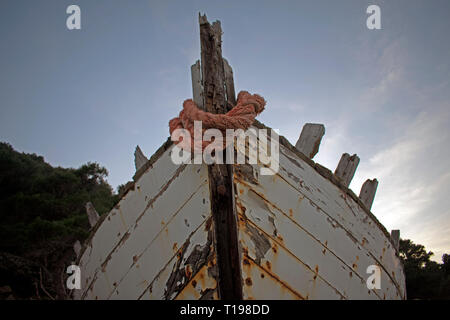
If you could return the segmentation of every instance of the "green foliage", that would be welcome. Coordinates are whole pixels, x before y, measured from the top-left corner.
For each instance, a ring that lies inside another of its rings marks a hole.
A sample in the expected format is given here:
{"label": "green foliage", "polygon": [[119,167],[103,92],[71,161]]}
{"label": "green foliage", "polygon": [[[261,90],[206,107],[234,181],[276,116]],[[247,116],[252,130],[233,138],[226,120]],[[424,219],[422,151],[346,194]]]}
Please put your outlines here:
{"label": "green foliage", "polygon": [[10,144],[0,143],[0,251],[21,255],[31,250],[40,248],[50,241],[59,240],[63,241],[79,239],[81,241],[86,238],[89,228],[88,220],[85,211],[85,203],[91,201],[100,214],[108,212],[117,200],[117,195],[114,195],[111,186],[104,180],[108,174],[107,170],[96,163],[88,163],[77,169],[59,167],[55,168],[46,163],[43,157],[32,154],[17,153]]}
{"label": "green foliage", "polygon": [[433,254],[431,251],[427,252],[424,246],[419,244],[415,244],[410,240],[406,240],[400,239],[400,256],[404,264],[408,299],[450,299],[450,259],[448,254],[444,254],[442,258],[442,265],[430,260]]}

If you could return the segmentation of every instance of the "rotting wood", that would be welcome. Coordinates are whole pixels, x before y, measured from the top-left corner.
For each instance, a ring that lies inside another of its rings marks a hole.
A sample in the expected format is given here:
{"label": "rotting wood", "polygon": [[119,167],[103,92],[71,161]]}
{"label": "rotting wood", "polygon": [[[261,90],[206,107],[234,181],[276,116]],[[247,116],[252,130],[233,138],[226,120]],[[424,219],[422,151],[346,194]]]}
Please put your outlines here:
{"label": "rotting wood", "polygon": [[261,261],[264,257],[267,252],[271,247],[271,243],[270,242],[264,234],[258,231],[258,229],[254,227],[247,222],[246,222],[245,226],[246,230],[250,237],[254,245],[256,258],[255,257],[255,262],[259,265],[261,265]]}
{"label": "rotting wood", "polygon": [[184,256],[190,243],[188,238],[177,258],[177,262],[174,267],[166,284],[166,290],[164,295],[164,299],[167,300],[171,299],[185,287],[189,281],[212,257],[211,251],[212,237],[212,233],[208,232],[207,242],[203,245],[197,244],[188,257],[184,261]]}
{"label": "rotting wood", "polygon": [[76,255],[77,258],[80,254],[81,250],[82,247],[81,244],[79,240],[78,240],[74,243],[73,248]]}
{"label": "rotting wood", "polygon": [[139,146],[136,146],[135,153],[134,151],[135,161],[135,166],[137,172],[148,160],[144,154],[143,153]]}
{"label": "rotting wood", "polygon": [[377,179],[367,179],[362,186],[359,197],[361,200],[369,210],[371,209],[377,189],[378,183]]}
{"label": "rotting wood", "polygon": [[228,104],[227,106],[227,110],[231,110],[236,104],[236,99],[234,83],[233,71],[227,60],[223,57],[224,71],[225,79],[226,95]]}
{"label": "rotting wood", "polygon": [[[133,181],[137,181],[147,170],[148,169],[152,167],[153,165],[164,153],[167,150],[172,146],[173,142],[172,142],[170,137],[168,137],[165,143],[164,142],[161,146],[140,169],[138,170],[137,171],[133,177]],[[124,196],[126,193],[125,191]],[[130,189],[126,190],[127,191]]]}
{"label": "rotting wood", "polygon": [[202,82],[201,75],[201,70],[200,61],[198,60],[197,59],[196,63],[191,66],[191,77],[192,81],[193,99],[194,103],[201,109],[204,109],[203,92]]}
{"label": "rotting wood", "polygon": [[394,244],[394,248],[398,251],[399,251],[400,237],[400,230],[392,230],[391,233],[391,238]]}
{"label": "rotting wood", "polygon": [[[209,180],[210,185],[211,209],[214,218],[217,254],[219,273],[219,294],[221,299],[226,300],[242,299],[242,288],[239,257],[233,183],[233,166],[229,164],[213,164],[208,166]],[[220,22],[209,23],[205,15],[199,15],[201,51],[201,59],[204,105],[205,111],[213,113],[227,113],[227,105],[233,103],[226,98],[224,63],[222,57],[221,40],[222,32]]]}
{"label": "rotting wood", "polygon": [[347,153],[344,153],[341,158],[339,163],[335,171],[335,175],[341,180],[344,186],[348,187],[355,173],[360,160],[358,156],[355,154],[351,156]]}
{"label": "rotting wood", "polygon": [[235,172],[245,180],[253,184],[258,184],[257,176],[255,174],[257,170],[255,170],[253,166],[250,164],[242,164],[238,165],[235,165],[234,170],[235,168]]}
{"label": "rotting wood", "polygon": [[316,155],[319,150],[319,148],[322,138],[325,133],[325,128],[323,124],[306,123],[303,127],[302,131],[298,140],[295,146],[297,149],[311,159]]}
{"label": "rotting wood", "polygon": [[99,215],[91,202],[87,202],[85,206],[86,210],[86,211],[91,228],[95,226],[99,220]]}

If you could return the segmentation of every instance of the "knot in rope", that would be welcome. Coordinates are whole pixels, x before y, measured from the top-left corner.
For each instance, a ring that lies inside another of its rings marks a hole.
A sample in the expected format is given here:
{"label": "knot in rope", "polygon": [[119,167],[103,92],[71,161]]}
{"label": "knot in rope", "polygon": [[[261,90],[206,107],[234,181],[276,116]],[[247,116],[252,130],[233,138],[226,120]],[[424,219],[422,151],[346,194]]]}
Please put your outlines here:
{"label": "knot in rope", "polygon": [[[185,100],[183,104],[183,109],[177,117],[169,121],[169,130],[173,141],[180,147],[189,151],[203,151],[212,141],[203,141],[202,136],[207,129],[219,129],[224,137],[227,129],[240,129],[247,130],[253,124],[255,117],[264,110],[266,103],[263,97],[257,94],[251,94],[246,91],[242,91],[238,94],[237,103],[231,110],[224,114],[214,114],[199,109],[192,99]],[[174,134],[177,129],[186,129],[190,134],[190,141],[185,141],[184,137]],[[199,133],[194,134],[194,121],[201,121],[202,127],[202,131],[199,138]],[[201,150],[195,150],[196,143],[194,139],[201,140]]]}

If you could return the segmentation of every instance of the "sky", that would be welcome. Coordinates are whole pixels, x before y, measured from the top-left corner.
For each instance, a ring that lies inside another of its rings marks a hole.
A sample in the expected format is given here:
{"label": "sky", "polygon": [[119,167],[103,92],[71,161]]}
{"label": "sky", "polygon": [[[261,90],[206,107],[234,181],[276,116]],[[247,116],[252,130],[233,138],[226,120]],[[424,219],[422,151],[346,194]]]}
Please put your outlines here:
{"label": "sky", "polygon": [[[377,177],[379,184],[372,211],[388,230],[400,229],[402,238],[408,238],[434,252],[434,260],[441,261],[442,254],[450,251],[450,64],[450,2],[446,0],[409,0],[383,1],[373,0],[311,1],[210,1],[42,0],[38,1],[2,0],[0,7],[0,141],[9,142],[17,151],[42,155],[51,165],[76,168],[89,161],[99,163],[109,169],[108,181],[114,188],[132,179],[134,172],[134,149],[138,144],[148,158],[169,137],[168,121],[179,114],[183,100],[192,97],[190,67],[200,56],[198,13],[206,13],[210,21],[221,20],[223,32],[223,54],[233,67],[236,91],[245,90],[262,95],[268,101],[266,109],[257,119],[275,129],[295,144],[305,122],[325,124],[326,132],[315,160],[334,171],[342,153],[357,154],[361,160],[350,187],[357,195],[365,179]],[[67,30],[67,6],[75,4],[81,8],[81,30]],[[381,12],[381,30],[369,30],[366,25],[368,5],[379,5]]]}

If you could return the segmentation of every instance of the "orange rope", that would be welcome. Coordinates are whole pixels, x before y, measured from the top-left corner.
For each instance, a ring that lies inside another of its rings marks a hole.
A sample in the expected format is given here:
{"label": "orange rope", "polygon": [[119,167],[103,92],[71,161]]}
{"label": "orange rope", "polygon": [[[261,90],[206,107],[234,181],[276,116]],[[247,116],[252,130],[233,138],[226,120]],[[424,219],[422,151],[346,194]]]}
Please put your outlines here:
{"label": "orange rope", "polygon": [[[173,140],[177,145],[186,150],[193,151],[195,146],[194,135],[194,121],[202,121],[202,132],[199,138],[203,137],[203,133],[208,129],[217,129],[221,131],[224,138],[227,129],[240,129],[247,130],[252,124],[256,116],[261,113],[264,109],[266,102],[260,95],[255,94],[251,94],[246,91],[241,91],[238,95],[237,104],[230,111],[225,114],[213,114],[199,109],[192,99],[185,100],[183,104],[183,109],[177,117],[169,121],[169,130]],[[187,129],[190,133],[191,141],[183,141],[183,139],[175,139],[172,135],[176,129]],[[209,141],[201,141],[202,151],[212,142]]]}

